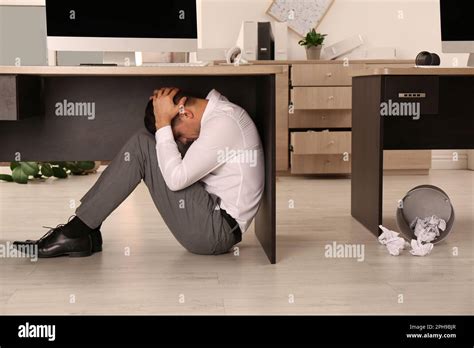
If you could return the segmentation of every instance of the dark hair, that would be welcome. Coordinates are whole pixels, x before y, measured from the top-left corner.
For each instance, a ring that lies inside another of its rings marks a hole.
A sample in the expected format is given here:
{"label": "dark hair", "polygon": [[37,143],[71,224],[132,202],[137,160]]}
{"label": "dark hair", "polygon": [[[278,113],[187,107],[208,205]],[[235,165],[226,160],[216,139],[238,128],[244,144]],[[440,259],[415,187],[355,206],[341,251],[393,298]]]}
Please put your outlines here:
{"label": "dark hair", "polygon": [[[155,135],[156,131],[156,122],[154,113],[153,100],[150,100],[147,104],[145,111],[145,115],[144,122],[146,128],[151,134]],[[190,103],[194,102],[195,98],[191,97],[187,94],[181,91],[174,97],[174,99],[173,100],[175,104],[179,104],[178,103],[181,98],[186,96],[188,98],[186,104],[186,105],[190,106]],[[173,121],[177,121],[177,117],[176,116],[173,120]]]}
{"label": "dark hair", "polygon": [[155,135],[156,131],[155,118],[153,107],[153,100],[150,100],[147,105],[146,107],[145,114],[144,123],[147,130],[153,135]]}

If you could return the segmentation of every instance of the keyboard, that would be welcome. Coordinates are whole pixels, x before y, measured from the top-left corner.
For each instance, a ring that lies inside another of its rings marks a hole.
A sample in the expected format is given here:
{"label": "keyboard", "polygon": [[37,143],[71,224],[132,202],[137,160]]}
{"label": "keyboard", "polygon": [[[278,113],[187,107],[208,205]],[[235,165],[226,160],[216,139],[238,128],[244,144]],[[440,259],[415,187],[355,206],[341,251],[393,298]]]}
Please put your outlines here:
{"label": "keyboard", "polygon": [[209,62],[193,62],[191,63],[143,63],[142,66],[145,67],[204,67],[209,65]]}

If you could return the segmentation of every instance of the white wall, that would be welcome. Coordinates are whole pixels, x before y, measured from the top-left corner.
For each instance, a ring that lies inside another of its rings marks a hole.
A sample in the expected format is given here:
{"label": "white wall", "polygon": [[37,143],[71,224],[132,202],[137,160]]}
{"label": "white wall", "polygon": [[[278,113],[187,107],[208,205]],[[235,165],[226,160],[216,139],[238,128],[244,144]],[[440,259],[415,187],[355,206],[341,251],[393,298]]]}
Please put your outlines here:
{"label": "white wall", "polygon": [[[328,34],[326,44],[331,44],[360,33],[366,38],[368,47],[396,47],[399,58],[414,59],[417,53],[423,50],[427,50],[439,53],[442,59],[442,65],[451,66],[453,58],[457,58],[460,66],[466,65],[467,59],[467,54],[441,54],[440,24],[439,13],[439,0],[335,0],[317,30]],[[201,18],[200,25],[201,48],[227,48],[234,45],[238,35],[241,22],[245,20],[273,20],[266,12],[273,0],[201,0],[200,13]],[[297,44],[299,36],[292,31],[289,35],[289,59],[305,59],[305,50]],[[402,10],[403,19],[398,18]]]}

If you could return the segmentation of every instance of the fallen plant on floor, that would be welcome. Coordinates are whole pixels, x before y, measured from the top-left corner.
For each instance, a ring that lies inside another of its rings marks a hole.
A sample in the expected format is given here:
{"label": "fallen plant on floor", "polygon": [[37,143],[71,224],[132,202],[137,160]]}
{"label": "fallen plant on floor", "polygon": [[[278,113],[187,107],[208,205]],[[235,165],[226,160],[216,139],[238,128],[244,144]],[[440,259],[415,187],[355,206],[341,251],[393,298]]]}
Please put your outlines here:
{"label": "fallen plant on floor", "polygon": [[10,182],[14,182],[22,184],[27,184],[29,180],[41,179],[53,177],[64,179],[68,177],[68,175],[85,175],[95,172],[98,166],[96,162],[92,161],[60,161],[58,162],[10,162],[10,168],[13,174],[0,174],[0,180]]}

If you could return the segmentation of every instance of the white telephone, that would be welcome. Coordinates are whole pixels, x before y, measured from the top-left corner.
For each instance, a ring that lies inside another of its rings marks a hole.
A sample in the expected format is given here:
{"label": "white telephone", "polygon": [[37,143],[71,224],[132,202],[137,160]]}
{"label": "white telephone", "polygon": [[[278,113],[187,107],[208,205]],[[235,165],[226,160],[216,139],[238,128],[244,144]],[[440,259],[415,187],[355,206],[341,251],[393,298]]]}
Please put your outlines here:
{"label": "white telephone", "polygon": [[240,47],[236,46],[229,49],[226,53],[226,58],[227,64],[231,64],[236,66],[243,65],[249,65],[249,63],[246,59],[242,58],[242,51]]}

